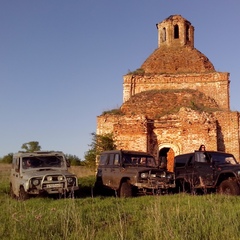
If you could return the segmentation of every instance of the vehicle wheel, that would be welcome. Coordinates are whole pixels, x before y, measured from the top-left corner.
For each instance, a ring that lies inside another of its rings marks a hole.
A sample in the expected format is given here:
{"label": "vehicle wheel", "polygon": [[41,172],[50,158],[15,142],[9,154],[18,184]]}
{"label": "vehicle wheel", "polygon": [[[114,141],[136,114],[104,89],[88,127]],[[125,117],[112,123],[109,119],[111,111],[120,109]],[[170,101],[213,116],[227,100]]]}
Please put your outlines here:
{"label": "vehicle wheel", "polygon": [[222,182],[219,187],[219,192],[220,194],[233,195],[240,195],[240,189],[238,184],[237,183],[237,182],[230,180],[226,180]]}
{"label": "vehicle wheel", "polygon": [[187,193],[191,193],[192,191],[192,187],[190,183],[184,180],[182,180],[177,183],[178,191],[180,192]]}
{"label": "vehicle wheel", "polygon": [[19,192],[19,198],[17,199],[22,200],[27,200],[29,198],[29,194],[25,191],[23,186],[21,186]]}
{"label": "vehicle wheel", "polygon": [[96,181],[93,188],[93,194],[96,196],[104,194],[103,193],[103,186],[102,181]]}
{"label": "vehicle wheel", "polygon": [[119,196],[119,197],[123,197],[127,198],[128,197],[132,197],[132,189],[131,185],[127,182],[123,182],[120,187]]}
{"label": "vehicle wheel", "polygon": [[181,193],[185,192],[184,193],[188,192],[189,194],[190,190],[190,186],[188,182],[187,182],[183,179],[179,179],[177,180],[176,181],[176,187],[172,190],[176,193]]}
{"label": "vehicle wheel", "polygon": [[11,198],[15,199],[16,197],[16,196],[13,191],[12,184],[10,184],[10,193],[9,193]]}

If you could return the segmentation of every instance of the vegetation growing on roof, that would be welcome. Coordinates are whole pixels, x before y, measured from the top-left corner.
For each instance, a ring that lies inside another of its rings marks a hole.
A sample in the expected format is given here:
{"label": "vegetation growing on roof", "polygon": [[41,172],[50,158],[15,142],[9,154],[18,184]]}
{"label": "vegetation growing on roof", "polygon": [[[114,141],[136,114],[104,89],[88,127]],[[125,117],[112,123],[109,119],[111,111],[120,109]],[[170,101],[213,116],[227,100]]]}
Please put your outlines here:
{"label": "vegetation growing on roof", "polygon": [[182,107],[189,108],[199,112],[207,112],[209,113],[217,111],[221,111],[214,99],[208,97],[204,94],[196,90],[190,89],[166,89],[162,90],[155,89],[139,93],[131,97],[128,101],[124,103],[121,109],[125,114],[130,114],[134,111],[134,115],[142,114],[146,114],[148,116],[156,119],[161,117],[165,115],[174,114],[178,112]]}
{"label": "vegetation growing on roof", "polygon": [[134,71],[129,71],[128,74],[137,75],[144,75],[145,74],[145,70],[143,69],[139,68]]}
{"label": "vegetation growing on roof", "polygon": [[106,114],[111,115],[124,115],[124,114],[121,110],[120,108],[116,108],[118,109],[113,109],[105,111],[103,111],[102,115],[108,115]]}

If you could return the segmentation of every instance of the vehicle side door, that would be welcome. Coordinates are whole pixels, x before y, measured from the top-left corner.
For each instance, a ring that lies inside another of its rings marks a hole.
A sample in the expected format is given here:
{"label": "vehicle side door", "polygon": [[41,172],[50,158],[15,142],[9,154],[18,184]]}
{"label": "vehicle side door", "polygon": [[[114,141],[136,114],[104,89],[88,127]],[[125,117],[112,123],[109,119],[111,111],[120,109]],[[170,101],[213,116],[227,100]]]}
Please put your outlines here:
{"label": "vehicle side door", "polygon": [[185,167],[183,171],[183,174],[184,180],[190,184],[190,186],[193,186],[196,181],[196,172],[194,166],[195,157],[193,153],[187,155],[187,159]]}
{"label": "vehicle side door", "polygon": [[21,161],[20,163],[20,158],[13,158],[11,169],[11,174],[10,179],[12,187],[13,193],[16,195],[18,195],[20,184],[21,178],[20,171],[20,167]]}
{"label": "vehicle side door", "polygon": [[121,165],[121,157],[120,153],[116,153],[110,156],[111,171],[109,175],[109,176],[111,183],[111,187],[116,190],[120,187],[120,183],[122,178],[122,173],[123,169]]}
{"label": "vehicle side door", "polygon": [[193,160],[194,154],[186,154],[182,155],[176,156],[175,161],[175,173],[176,179],[184,179],[188,181],[192,176],[193,170]]}
{"label": "vehicle side door", "polygon": [[207,186],[211,186],[213,183],[213,173],[214,173],[211,159],[208,153],[206,152],[197,151],[195,152],[195,156],[194,167],[196,176],[198,181],[196,181],[196,185]]}
{"label": "vehicle side door", "polygon": [[106,163],[102,168],[102,176],[103,184],[113,189],[117,189],[118,188],[119,174],[120,158],[120,154],[118,153],[114,153],[114,152],[112,153],[108,153],[108,159]]}
{"label": "vehicle side door", "polygon": [[109,159],[109,155],[108,153],[104,153],[100,155],[99,164],[98,168],[97,177],[101,179],[104,186],[108,186],[109,184],[108,177],[108,173],[109,169],[108,171],[109,165],[108,166]]}

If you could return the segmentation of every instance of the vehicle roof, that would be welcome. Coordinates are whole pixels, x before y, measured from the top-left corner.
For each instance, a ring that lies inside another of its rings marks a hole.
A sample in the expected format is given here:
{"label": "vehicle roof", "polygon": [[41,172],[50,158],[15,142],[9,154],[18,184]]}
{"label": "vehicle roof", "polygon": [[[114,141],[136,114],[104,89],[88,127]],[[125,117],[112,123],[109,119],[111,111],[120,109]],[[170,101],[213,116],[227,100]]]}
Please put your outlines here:
{"label": "vehicle roof", "polygon": [[117,153],[132,154],[136,154],[147,155],[152,156],[151,154],[146,152],[133,150],[108,150],[110,151],[105,151],[101,152],[101,154],[112,153]]}
{"label": "vehicle roof", "polygon": [[[209,150],[211,151],[205,151],[203,152],[210,153],[215,153],[224,154],[233,155],[233,154],[221,151],[213,151]],[[195,150],[196,151],[192,152],[176,155],[175,157],[187,155],[194,154],[196,152],[201,152],[203,151]]]}
{"label": "vehicle roof", "polygon": [[36,156],[45,155],[43,156],[50,155],[63,155],[63,152],[61,151],[42,151],[26,152],[20,152],[22,151],[19,152],[14,154],[13,157],[27,157]]}

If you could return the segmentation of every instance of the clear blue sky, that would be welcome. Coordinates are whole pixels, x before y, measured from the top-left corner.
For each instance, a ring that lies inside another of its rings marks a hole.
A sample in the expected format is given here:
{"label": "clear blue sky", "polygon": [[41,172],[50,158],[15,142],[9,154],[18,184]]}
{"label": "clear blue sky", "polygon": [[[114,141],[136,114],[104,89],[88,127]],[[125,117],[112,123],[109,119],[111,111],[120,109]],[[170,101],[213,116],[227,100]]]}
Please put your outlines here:
{"label": "clear blue sky", "polygon": [[189,21],[195,28],[195,47],[209,58],[217,71],[230,73],[230,94],[231,110],[240,111],[240,69],[239,64],[240,48],[239,44],[240,0],[174,0],[60,0],[0,0],[0,147],[0,157],[21,150],[22,144],[31,141],[38,141],[43,150],[60,150],[68,154],[76,155],[83,160],[84,153],[88,150],[91,142],[91,133],[96,131],[96,117],[104,111],[120,107],[122,103],[122,93],[123,75],[140,67],[145,60],[157,47],[157,30],[155,24],[174,14],[180,14]]}

